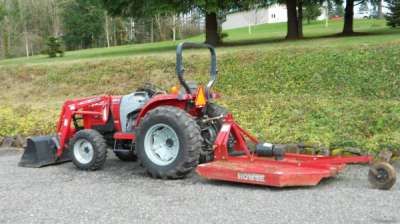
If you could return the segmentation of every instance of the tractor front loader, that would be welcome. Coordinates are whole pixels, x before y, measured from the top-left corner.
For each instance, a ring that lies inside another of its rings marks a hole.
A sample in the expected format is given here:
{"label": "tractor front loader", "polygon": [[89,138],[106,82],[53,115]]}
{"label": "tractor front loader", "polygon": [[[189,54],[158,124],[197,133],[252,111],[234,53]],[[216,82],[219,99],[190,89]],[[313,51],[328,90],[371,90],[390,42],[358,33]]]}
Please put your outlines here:
{"label": "tractor front loader", "polygon": [[[117,157],[125,161],[133,161],[138,160],[150,175],[155,178],[172,179],[182,178],[194,170],[200,175],[208,179],[220,180],[278,187],[295,186],[316,186],[322,179],[336,176],[349,163],[372,163],[373,158],[369,156],[327,156],[294,154],[288,153],[279,145],[259,141],[236,123],[231,112],[213,102],[220,96],[212,88],[217,78],[217,65],[215,49],[208,44],[182,43],[177,48],[176,70],[180,87],[174,87],[168,92],[149,84],[129,94],[121,96],[97,96],[81,99],[67,100],[63,105],[57,127],[57,133],[52,136],[33,137],[28,139],[27,146],[19,164],[20,166],[39,167],[72,160],[76,167],[83,170],[96,170],[102,168],[106,160],[108,149],[111,148]],[[187,82],[184,78],[183,58],[182,53],[184,48],[206,48],[211,52],[210,80],[205,86]],[[393,167],[386,162],[372,165],[369,174],[369,180],[375,188],[390,189],[396,180]]]}

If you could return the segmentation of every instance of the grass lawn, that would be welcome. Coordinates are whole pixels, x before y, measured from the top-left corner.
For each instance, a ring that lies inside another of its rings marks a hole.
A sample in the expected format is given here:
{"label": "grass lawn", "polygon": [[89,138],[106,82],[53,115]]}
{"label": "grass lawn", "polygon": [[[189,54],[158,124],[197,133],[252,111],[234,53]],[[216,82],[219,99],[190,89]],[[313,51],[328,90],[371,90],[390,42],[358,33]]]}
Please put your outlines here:
{"label": "grass lawn", "polygon": [[[331,21],[327,29],[322,21],[304,25],[306,39],[298,41],[283,41],[286,28],[284,24],[272,24],[256,26],[254,34],[248,35],[247,28],[225,31],[229,34],[224,46],[218,48],[219,77],[215,89],[224,95],[219,102],[229,108],[244,127],[263,139],[278,143],[303,142],[327,146],[331,148],[349,146],[360,147],[370,151],[378,151],[384,147],[400,149],[400,74],[400,30],[387,28],[383,20],[355,20],[355,30],[364,33],[357,36],[345,37],[333,36],[341,30],[342,21]],[[52,132],[61,106],[65,99],[100,94],[125,94],[133,91],[144,82],[151,82],[167,88],[176,83],[174,50],[177,43],[169,42],[162,42],[151,44],[142,44],[67,52],[64,58],[50,59],[45,56],[13,59],[0,61],[0,83],[2,87],[0,94],[0,136],[20,134],[27,135],[46,134]],[[185,56],[187,79],[205,82],[208,78],[208,56],[206,51],[190,50]],[[201,41],[202,36],[189,38],[193,41]]]}
{"label": "grass lawn", "polygon": [[[247,28],[234,29],[225,31],[229,36],[224,40],[226,47],[222,47],[218,52],[221,53],[227,51],[249,49],[260,49],[295,47],[332,47],[348,45],[354,45],[371,44],[389,41],[398,39],[398,35],[400,34],[400,30],[392,30],[387,27],[385,20],[355,20],[354,28],[356,32],[368,32],[362,39],[357,36],[349,37],[338,37],[333,35],[341,32],[343,21],[338,21],[330,21],[327,28],[324,21],[316,21],[311,24],[304,24],[304,31],[305,39],[300,41],[285,41],[284,38],[286,34],[286,23],[266,24],[255,26],[252,34],[250,35]],[[65,56],[62,58],[51,59],[44,55],[33,56],[28,59],[24,57],[13,59],[0,60],[0,66],[4,65],[25,64],[50,63],[77,61],[96,59],[106,59],[131,56],[156,55],[169,55],[174,52],[176,45],[183,41],[187,41],[202,42],[204,39],[203,35],[198,36],[175,42],[171,41],[152,43],[127,45],[108,48],[100,48],[83,50],[66,52]],[[321,43],[317,45],[309,44],[310,41],[315,42]]]}

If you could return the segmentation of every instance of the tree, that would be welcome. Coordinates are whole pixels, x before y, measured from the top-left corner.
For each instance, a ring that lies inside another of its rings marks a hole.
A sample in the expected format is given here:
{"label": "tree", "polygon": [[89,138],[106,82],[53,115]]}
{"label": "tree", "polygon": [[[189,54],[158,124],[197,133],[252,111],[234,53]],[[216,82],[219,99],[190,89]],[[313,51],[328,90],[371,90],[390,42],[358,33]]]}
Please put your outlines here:
{"label": "tree", "polygon": [[221,30],[220,21],[229,10],[236,8],[244,8],[252,4],[267,2],[264,0],[251,0],[243,1],[221,0],[182,0],[184,1],[174,0],[165,1],[159,0],[102,0],[107,11],[114,16],[121,16],[137,18],[152,18],[158,15],[183,14],[193,11],[199,11],[205,16],[205,42],[213,45],[217,45],[221,43]]}
{"label": "tree", "polygon": [[1,13],[1,21],[0,19],[1,25],[2,40],[3,58],[7,58],[11,57],[10,49],[11,35],[11,30],[12,28],[10,22],[14,20],[10,20],[10,17],[14,17],[16,14],[15,6],[15,2],[9,2],[5,0],[1,3],[2,12]]}
{"label": "tree", "polygon": [[381,0],[346,0],[345,12],[344,17],[344,24],[342,34],[345,35],[350,35],[354,34],[353,26],[354,14],[354,7],[355,5],[366,4],[369,2],[373,4],[379,4],[379,1]]}
{"label": "tree", "polygon": [[4,18],[6,14],[6,12],[4,4],[0,2],[0,21],[1,23]]}
{"label": "tree", "polygon": [[319,4],[306,4],[304,10],[304,17],[307,21],[307,22],[309,25],[311,21],[317,19],[321,14],[321,5]]}
{"label": "tree", "polygon": [[360,13],[364,13],[369,11],[368,3],[367,1],[363,1],[359,3],[359,11]]}
{"label": "tree", "polygon": [[286,4],[288,21],[287,22],[287,32],[286,39],[298,39],[303,37],[303,19],[305,16],[309,16],[310,15],[305,15],[305,13],[309,13],[311,11],[305,12],[304,13],[304,8],[306,7],[314,6],[318,7],[318,11],[321,6],[323,0],[278,0],[278,3],[281,3]]}
{"label": "tree", "polygon": [[99,0],[71,0],[66,2],[64,6],[64,10],[62,14],[62,18],[64,27],[64,41],[68,49],[72,49],[89,48],[95,46],[104,46],[98,43],[103,39],[105,16]]}
{"label": "tree", "polygon": [[0,41],[1,42],[4,53],[4,55],[2,56],[6,57],[6,49],[5,49],[6,47],[4,41],[4,30],[6,30],[2,27],[4,27],[3,22],[5,18],[6,14],[6,12],[4,4],[0,2],[0,28],[1,26],[0,30],[0,34],[2,34],[1,37],[2,37]]}
{"label": "tree", "polygon": [[[85,1],[81,0],[0,0],[0,59],[7,57],[28,56],[44,52],[47,48],[46,44],[48,37],[52,36],[56,37],[71,38],[77,41],[73,44],[68,43],[71,49],[80,48],[87,43],[88,47],[95,46],[101,47],[106,45],[105,27],[101,28],[102,35],[92,31],[91,28],[99,25],[99,20],[103,19],[94,13],[100,10],[104,13],[102,7],[101,0],[96,1],[92,0]],[[110,42],[120,44],[129,42],[126,34],[130,29],[126,19],[113,18],[109,17],[110,33]],[[71,35],[71,26],[65,24],[74,20],[64,21],[64,17],[70,19],[70,13],[76,20],[77,24],[71,24],[77,27],[72,30],[88,30],[91,34],[90,41],[86,41],[81,36]],[[79,7],[84,3],[87,5],[94,5],[94,8],[88,8],[87,13]],[[91,20],[86,20],[88,12],[92,16]],[[104,24],[106,19],[100,22]],[[72,5],[77,6],[72,9]],[[83,23],[85,26],[80,27]]]}
{"label": "tree", "polygon": [[26,57],[29,57],[30,55],[30,39],[29,22],[29,18],[32,18],[31,10],[30,9],[30,5],[26,4],[25,5],[23,0],[19,0],[18,3],[18,7],[19,21],[22,31],[24,37],[23,37],[25,44],[25,51]]}
{"label": "tree", "polygon": [[383,0],[377,0],[372,2],[376,2],[378,9],[378,18],[382,19],[384,17],[383,12]]}
{"label": "tree", "polygon": [[[121,16],[129,19],[131,24],[136,24],[136,26],[140,26],[144,23],[147,25],[143,27],[143,31],[147,29],[150,34],[150,39],[154,41],[154,28],[156,22],[158,27],[161,32],[162,27],[161,23],[162,17],[169,16],[175,17],[179,13],[185,13],[189,11],[191,7],[188,1],[182,1],[174,0],[170,1],[154,0],[137,0],[133,1],[129,0],[102,0],[104,6],[110,16]],[[172,26],[172,30],[176,35],[176,25],[175,21]],[[162,37],[165,33],[160,32]],[[130,36],[134,36],[133,32]]]}
{"label": "tree", "polygon": [[344,8],[342,3],[338,3],[340,4],[336,4],[335,9],[335,16],[340,16],[340,17],[344,16]]}
{"label": "tree", "polygon": [[386,18],[388,26],[390,26],[394,28],[398,26],[400,26],[400,1],[398,0],[387,0],[389,12],[386,16]]}
{"label": "tree", "polygon": [[354,0],[346,0],[345,14],[344,17],[344,24],[342,34],[345,35],[350,35],[354,33],[353,29],[354,11]]}
{"label": "tree", "polygon": [[297,9],[297,0],[285,0],[286,5],[287,9],[287,19],[288,17],[287,26],[287,32],[286,39],[297,39],[301,37],[299,32],[299,28],[298,24],[299,24]]}
{"label": "tree", "polygon": [[[303,19],[304,15],[303,10],[304,6],[308,5],[321,4],[319,3],[323,0],[278,0],[277,3],[284,4],[286,5],[287,13],[287,32],[286,39],[299,39],[303,37]],[[270,1],[270,3],[274,3],[276,1]]]}
{"label": "tree", "polygon": [[299,38],[303,38],[304,34],[303,36],[303,9],[305,2],[306,1],[307,3],[310,1],[306,0],[301,0],[297,0],[297,5],[298,21],[298,34]]}
{"label": "tree", "polygon": [[64,56],[64,51],[62,45],[62,43],[60,39],[56,37],[49,37],[46,44],[47,44],[48,50],[47,48],[47,53],[51,59],[52,58],[57,57],[57,54],[59,54],[61,58],[62,57]]}

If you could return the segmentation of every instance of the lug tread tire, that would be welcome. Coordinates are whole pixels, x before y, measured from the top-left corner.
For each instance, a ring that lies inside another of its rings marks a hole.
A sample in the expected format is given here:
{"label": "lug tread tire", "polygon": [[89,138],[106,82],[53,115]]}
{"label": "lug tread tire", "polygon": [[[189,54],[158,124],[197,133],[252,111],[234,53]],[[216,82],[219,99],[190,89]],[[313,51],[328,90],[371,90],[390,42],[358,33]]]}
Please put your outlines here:
{"label": "lug tread tire", "polygon": [[[98,131],[91,129],[85,129],[77,132],[72,139],[71,139],[69,144],[72,161],[76,167],[82,170],[88,170],[92,171],[101,169],[103,167],[107,157],[107,146],[106,142],[104,138]],[[94,152],[94,158],[90,163],[86,164],[82,164],[75,159],[73,151],[73,146],[76,142],[76,141],[80,139],[83,138],[87,140],[92,144]]]}
{"label": "lug tread tire", "polygon": [[[217,104],[213,103],[209,103],[207,106],[206,111],[206,115],[207,113],[208,117],[216,117],[221,115],[225,116],[228,112],[229,111],[225,108]],[[220,123],[222,123],[221,121]],[[219,126],[221,126],[220,124]]]}
{"label": "lug tread tire", "polygon": [[[136,146],[136,150],[139,161],[146,170],[149,175],[154,178],[167,179],[177,179],[184,178],[189,173],[197,167],[203,140],[200,133],[200,128],[193,118],[187,113],[181,109],[171,106],[160,106],[148,112],[141,122],[138,128],[138,140]],[[178,137],[180,142],[186,150],[182,152],[181,148],[177,158],[181,160],[175,161],[171,164],[167,165],[165,169],[152,163],[147,157],[144,147],[144,140],[147,130],[156,123],[154,123],[154,119],[168,120],[173,122],[176,124],[174,128]],[[181,130],[175,130],[177,126]],[[183,134],[183,136],[179,135]]]}

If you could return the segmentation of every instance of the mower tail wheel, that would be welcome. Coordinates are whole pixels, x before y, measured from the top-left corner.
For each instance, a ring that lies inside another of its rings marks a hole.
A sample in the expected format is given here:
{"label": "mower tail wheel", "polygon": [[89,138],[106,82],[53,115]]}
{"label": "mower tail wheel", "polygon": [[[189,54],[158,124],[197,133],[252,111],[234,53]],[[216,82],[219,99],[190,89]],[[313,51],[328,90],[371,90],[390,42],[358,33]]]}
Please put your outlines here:
{"label": "mower tail wheel", "polygon": [[368,176],[369,181],[373,188],[375,188],[383,190],[388,190],[395,184],[396,180],[396,172],[393,166],[386,162],[378,162],[376,163],[371,165]]}
{"label": "mower tail wheel", "polygon": [[71,156],[73,162],[76,167],[82,170],[97,170],[102,168],[106,160],[107,154],[107,145],[105,140],[101,134],[97,131],[92,129],[83,129],[85,130],[78,131],[71,140],[69,144],[69,149]]}
{"label": "mower tail wheel", "polygon": [[176,179],[185,177],[189,173],[198,165],[199,156],[202,145],[202,139],[199,126],[191,116],[183,110],[176,107],[168,106],[160,106],[148,112],[141,122],[138,128],[138,133],[136,145],[136,150],[139,161],[151,176],[155,178],[170,179]]}
{"label": "mower tail wheel", "polygon": [[117,157],[122,161],[135,161],[137,160],[137,156],[131,151],[117,151],[115,152],[114,152],[116,156]]}

